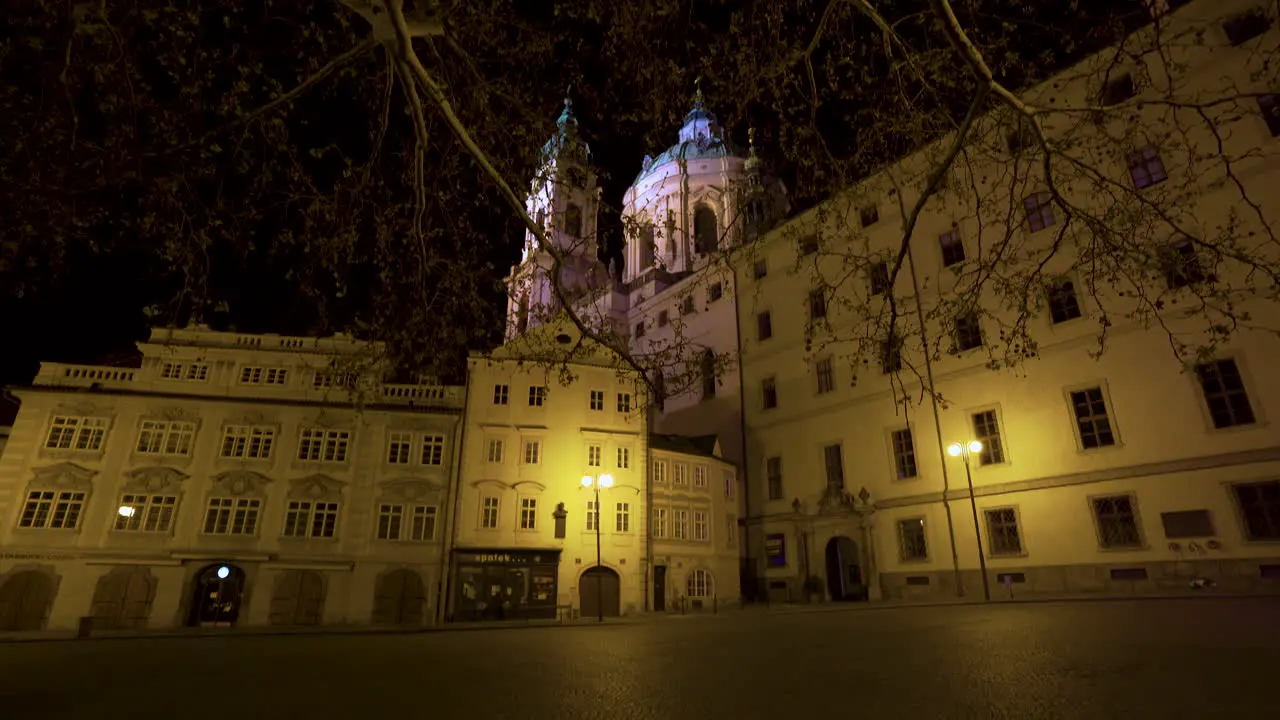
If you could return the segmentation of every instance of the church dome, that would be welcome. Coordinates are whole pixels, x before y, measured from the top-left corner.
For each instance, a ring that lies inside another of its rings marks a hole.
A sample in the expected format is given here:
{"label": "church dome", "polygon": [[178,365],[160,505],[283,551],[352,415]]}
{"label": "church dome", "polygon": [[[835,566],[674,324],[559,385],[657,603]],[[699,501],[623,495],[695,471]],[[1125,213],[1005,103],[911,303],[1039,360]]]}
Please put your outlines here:
{"label": "church dome", "polygon": [[565,97],[563,110],[556,122],[557,128],[556,133],[543,145],[542,152],[544,159],[548,161],[563,157],[576,161],[584,165],[590,161],[591,153],[589,146],[578,134],[578,122],[573,112],[571,98]]}
{"label": "church dome", "polygon": [[725,136],[716,116],[705,106],[700,88],[695,95],[693,108],[686,114],[679,135],[679,141],[656,157],[646,156],[641,171],[633,181],[633,185],[639,184],[646,178],[657,173],[662,167],[672,162],[731,157],[744,158],[742,150],[729,138]]}

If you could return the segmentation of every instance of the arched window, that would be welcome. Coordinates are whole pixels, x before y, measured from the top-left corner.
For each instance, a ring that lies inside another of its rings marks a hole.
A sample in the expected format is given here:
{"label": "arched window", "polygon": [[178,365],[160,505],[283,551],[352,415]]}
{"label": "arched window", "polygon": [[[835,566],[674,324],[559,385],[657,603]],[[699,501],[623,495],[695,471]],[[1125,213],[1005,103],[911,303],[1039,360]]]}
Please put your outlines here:
{"label": "arched window", "polygon": [[699,205],[695,211],[694,220],[695,250],[702,255],[714,252],[718,246],[718,230],[716,216],[712,209],[704,205]]}
{"label": "arched window", "polygon": [[653,224],[647,223],[640,227],[638,235],[639,248],[640,252],[639,263],[639,271],[652,267],[655,263],[656,258],[655,235]]}
{"label": "arched window", "polygon": [[696,569],[691,571],[688,577],[687,590],[687,596],[691,598],[709,598],[713,596],[713,579],[710,571],[703,569]]}
{"label": "arched window", "polygon": [[580,169],[573,167],[569,167],[566,172],[566,181],[569,186],[575,188],[582,188],[585,184],[585,177]]}
{"label": "arched window", "polygon": [[529,297],[527,292],[523,292],[520,296],[517,313],[517,332],[522,333],[527,332],[529,317]]}
{"label": "arched window", "polygon": [[580,237],[582,234],[582,212],[579,206],[572,203],[566,206],[565,217],[565,231],[567,235],[574,237]]}
{"label": "arched window", "polygon": [[716,359],[714,351],[709,348],[702,352],[700,364],[700,369],[702,384],[702,397],[704,400],[714,398],[716,393]]}

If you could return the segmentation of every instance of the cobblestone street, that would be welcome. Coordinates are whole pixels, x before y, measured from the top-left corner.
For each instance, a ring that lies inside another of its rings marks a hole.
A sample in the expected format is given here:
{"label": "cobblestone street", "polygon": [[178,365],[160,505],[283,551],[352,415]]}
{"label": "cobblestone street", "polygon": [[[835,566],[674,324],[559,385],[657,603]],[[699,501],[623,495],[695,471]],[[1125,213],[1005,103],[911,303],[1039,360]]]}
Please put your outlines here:
{"label": "cobblestone street", "polygon": [[1280,659],[1280,602],[1260,598],[1084,602],[786,613],[765,612],[661,618],[633,624],[405,634],[121,639],[0,644],[0,707],[5,718],[221,718],[232,717],[335,718],[441,717],[460,718],[802,718],[838,717],[921,718],[1260,718],[1274,712],[1272,685]]}

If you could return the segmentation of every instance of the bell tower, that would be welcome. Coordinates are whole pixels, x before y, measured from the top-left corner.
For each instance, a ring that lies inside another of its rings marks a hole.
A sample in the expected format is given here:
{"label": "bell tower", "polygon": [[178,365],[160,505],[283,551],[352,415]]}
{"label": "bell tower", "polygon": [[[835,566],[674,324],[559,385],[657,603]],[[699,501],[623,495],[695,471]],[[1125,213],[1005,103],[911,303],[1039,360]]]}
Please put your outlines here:
{"label": "bell tower", "polygon": [[[559,273],[561,286],[572,301],[608,284],[607,270],[599,260],[597,226],[601,192],[591,160],[590,148],[581,138],[571,99],[566,92],[563,109],[556,122],[556,131],[542,148],[539,168],[526,200],[526,212],[542,230],[551,247],[564,259]],[[508,319],[505,337],[508,341],[548,320],[561,309],[552,287],[553,258],[534,233],[526,228],[520,263],[513,268],[508,280]]]}

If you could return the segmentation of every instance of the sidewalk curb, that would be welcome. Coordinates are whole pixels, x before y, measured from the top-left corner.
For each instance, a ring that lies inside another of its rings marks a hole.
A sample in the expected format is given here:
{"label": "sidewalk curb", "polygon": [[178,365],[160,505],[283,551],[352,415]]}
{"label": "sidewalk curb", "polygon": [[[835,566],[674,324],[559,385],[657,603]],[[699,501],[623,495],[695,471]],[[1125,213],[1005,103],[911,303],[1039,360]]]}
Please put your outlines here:
{"label": "sidewalk curb", "polygon": [[969,598],[915,602],[886,601],[874,602],[825,602],[817,604],[794,604],[764,608],[763,612],[776,615],[883,610],[918,609],[925,608],[1021,605],[1061,603],[1096,603],[1111,602],[1264,599],[1280,602],[1280,593],[1188,593],[1184,594],[1118,595],[1100,595],[998,599],[994,598],[989,601]]}

